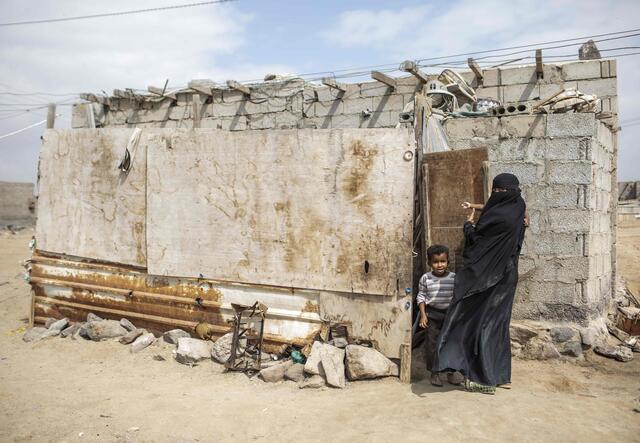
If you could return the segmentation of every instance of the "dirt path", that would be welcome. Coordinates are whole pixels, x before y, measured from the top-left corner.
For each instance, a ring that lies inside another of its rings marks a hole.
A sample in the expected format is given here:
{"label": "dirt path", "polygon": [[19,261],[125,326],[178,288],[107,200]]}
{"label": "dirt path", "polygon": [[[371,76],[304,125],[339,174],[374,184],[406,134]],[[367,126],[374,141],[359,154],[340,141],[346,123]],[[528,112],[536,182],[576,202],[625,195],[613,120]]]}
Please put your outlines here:
{"label": "dirt path", "polygon": [[[175,363],[169,346],[155,345],[139,354],[130,354],[127,348],[115,342],[98,343],[58,338],[32,344],[22,342],[21,337],[29,307],[29,289],[20,276],[20,261],[28,256],[27,244],[31,234],[23,232],[14,236],[0,235],[0,441],[156,441],[165,442],[274,440],[281,441],[461,441],[640,441],[640,414],[632,412],[632,401],[640,395],[640,357],[624,365],[592,355],[583,365],[514,361],[513,390],[501,390],[494,396],[467,393],[452,387],[434,389],[423,379],[409,386],[400,384],[396,379],[351,383],[343,390],[300,390],[292,383],[270,385],[240,374],[222,374],[221,366],[208,362],[192,368]],[[640,231],[629,240],[640,246]],[[156,354],[165,357],[165,361],[154,361]]]}

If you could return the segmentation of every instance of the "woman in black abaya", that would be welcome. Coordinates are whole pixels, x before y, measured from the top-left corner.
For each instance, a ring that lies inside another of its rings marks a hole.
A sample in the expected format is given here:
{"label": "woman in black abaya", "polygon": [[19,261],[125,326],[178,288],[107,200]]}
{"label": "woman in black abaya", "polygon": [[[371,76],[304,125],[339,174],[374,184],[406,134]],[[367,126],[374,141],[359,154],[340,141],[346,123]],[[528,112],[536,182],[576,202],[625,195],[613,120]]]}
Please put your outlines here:
{"label": "woman in black abaya", "polygon": [[472,223],[474,211],[464,225],[465,244],[462,269],[457,273],[453,299],[444,322],[438,342],[435,371],[460,371],[466,378],[465,387],[469,390],[494,394],[496,386],[510,383],[511,371],[511,357],[509,327],[515,291],[518,279],[518,259],[524,235],[526,206],[521,194],[517,177],[512,174],[499,174],[494,178],[492,194],[484,206],[463,204],[467,207],[482,209],[482,213],[476,224]]}

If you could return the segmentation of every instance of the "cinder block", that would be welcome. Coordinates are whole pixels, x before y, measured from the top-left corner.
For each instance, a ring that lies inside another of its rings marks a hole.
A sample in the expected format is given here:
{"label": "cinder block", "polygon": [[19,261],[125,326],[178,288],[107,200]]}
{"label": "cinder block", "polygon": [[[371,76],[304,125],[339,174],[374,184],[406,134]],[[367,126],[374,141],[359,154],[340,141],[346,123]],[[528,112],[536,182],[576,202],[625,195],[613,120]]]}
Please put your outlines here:
{"label": "cinder block", "polygon": [[504,68],[500,68],[501,76],[501,85],[512,85],[532,83],[537,83],[537,76],[535,66],[520,66],[522,67]]}
{"label": "cinder block", "polygon": [[[540,85],[547,84],[557,84],[563,82],[562,67],[554,64],[544,64],[543,65],[543,77],[537,81]],[[544,55],[543,57],[543,63],[544,63]]]}
{"label": "cinder block", "polygon": [[587,161],[549,161],[546,167],[547,180],[551,183],[591,184],[593,180],[591,163]]}
{"label": "cinder block", "polygon": [[546,185],[548,186],[536,185],[522,187],[523,195],[528,207],[536,208],[545,211],[549,208],[571,208],[573,209],[581,207],[578,203],[580,189],[579,185],[569,184],[555,185]]}
{"label": "cinder block", "polygon": [[554,209],[548,209],[547,218],[550,229],[555,232],[568,232],[572,233],[579,232],[587,232],[590,230],[591,220],[591,212],[587,210],[573,209]]}
{"label": "cinder block", "polygon": [[600,98],[603,97],[617,96],[617,78],[603,78],[605,79],[588,80],[584,80],[578,81],[578,90],[585,94],[594,94]]}
{"label": "cinder block", "polygon": [[[121,125],[126,124],[127,118],[127,114],[122,111],[112,111],[107,113],[105,125],[108,126]],[[85,122],[86,124],[86,119]]]}
{"label": "cinder block", "polygon": [[582,237],[573,233],[547,232],[542,232],[533,236],[530,242],[527,242],[529,253],[550,256],[581,256],[583,253],[583,246]]}
{"label": "cinder block", "polygon": [[[411,76],[398,77],[396,80],[397,86],[396,93],[401,94],[414,94],[422,90],[425,85],[415,77],[411,75]],[[435,80],[437,77],[437,75],[428,75],[429,80]]]}
{"label": "cinder block", "polygon": [[275,127],[279,129],[289,129],[298,128],[302,115],[297,113],[294,113],[287,111],[275,113]]}
{"label": "cinder block", "polygon": [[[394,94],[392,95],[388,95],[377,97],[372,97],[372,110],[377,112],[386,111],[393,111],[397,113],[403,111],[404,105],[404,98],[402,95]],[[349,108],[345,103],[345,109]]]}
{"label": "cinder block", "polygon": [[268,82],[251,87],[251,98],[255,99],[276,97],[283,98],[290,97],[299,93],[301,93],[305,86],[305,81],[299,78],[287,80]]}
{"label": "cinder block", "polygon": [[536,139],[520,138],[501,138],[496,148],[488,151],[489,160],[493,162],[520,160],[524,160],[531,157],[530,152],[532,151],[531,147]]}
{"label": "cinder block", "polygon": [[577,88],[577,81],[566,81],[562,82],[547,84],[540,84],[540,99],[545,100],[549,98],[558,92],[566,89],[573,88]]}
{"label": "cinder block", "polygon": [[576,285],[575,281],[570,283],[546,281],[543,282],[531,281],[528,284],[528,300],[535,302],[542,302],[562,304],[572,304],[579,303],[579,300],[576,296]]}
{"label": "cinder block", "polygon": [[599,79],[601,76],[601,68],[599,60],[592,60],[588,61],[579,61],[562,64],[562,76],[565,81],[591,79]]}
{"label": "cinder block", "polygon": [[479,117],[475,118],[469,118],[449,119],[444,122],[444,128],[449,139],[470,139],[475,137],[482,138],[488,138],[497,136],[498,132],[499,119],[496,117]]}
{"label": "cinder block", "polygon": [[550,137],[570,137],[574,136],[581,137],[591,137],[595,135],[596,124],[595,115],[592,113],[567,113],[563,114],[551,114],[547,115],[547,129],[546,134]]}
{"label": "cinder block", "polygon": [[[486,88],[498,86],[500,85],[500,69],[483,69],[483,83],[482,88]],[[496,98],[498,97],[493,97]]]}
{"label": "cinder block", "polygon": [[[71,127],[74,129],[83,128],[87,128],[89,127],[87,119],[87,111],[89,104],[85,103],[77,103],[72,106],[72,112]],[[108,114],[115,114],[113,111]]]}
{"label": "cinder block", "polygon": [[241,92],[236,90],[230,89],[225,89],[223,90],[222,91],[222,100],[226,103],[241,102],[246,100],[247,99],[245,95]]}
{"label": "cinder block", "polygon": [[399,112],[395,111],[384,111],[373,113],[369,118],[361,120],[360,126],[373,128],[374,127],[395,127],[399,122]]}
{"label": "cinder block", "polygon": [[535,157],[542,158],[548,160],[585,160],[586,158],[585,148],[583,143],[581,143],[581,139],[574,137],[562,137],[564,138],[542,139],[538,139],[536,145]]}
{"label": "cinder block", "polygon": [[499,100],[500,94],[499,87],[495,86],[483,86],[476,89],[476,96],[479,98],[490,98],[495,100]]}
{"label": "cinder block", "polygon": [[503,86],[502,89],[502,96],[501,101],[504,103],[535,101],[540,100],[540,86],[536,83],[530,83],[528,84],[519,84]]}
{"label": "cinder block", "polygon": [[611,77],[617,77],[617,60],[613,59],[611,60],[609,60],[609,73]]}
{"label": "cinder block", "polygon": [[375,97],[393,94],[396,93],[392,88],[380,82],[374,81],[376,82],[368,82],[360,84],[360,97]]}
{"label": "cinder block", "polygon": [[357,114],[368,109],[372,111],[375,109],[373,103],[373,97],[351,97],[343,100],[343,110],[344,114]]}
{"label": "cinder block", "polygon": [[499,120],[500,124],[499,131],[501,138],[514,137],[525,137],[529,138],[534,137],[544,137],[546,128],[546,116],[542,115],[512,115],[514,116],[501,117]]}
{"label": "cinder block", "polygon": [[[493,152],[499,149],[500,141],[497,136],[497,135],[489,138],[456,139],[455,140],[449,139],[448,142],[450,149],[455,150],[467,149],[482,148],[488,148],[489,161],[492,161],[494,153]],[[496,161],[501,161],[498,157]]]}
{"label": "cinder block", "polygon": [[327,102],[315,102],[313,105],[313,112],[310,116],[318,117],[331,116],[340,114],[344,114],[344,106],[342,100],[334,100]]}
{"label": "cinder block", "polygon": [[331,127],[331,117],[305,117],[299,121],[298,127],[301,129],[307,128],[318,129],[327,129]]}
{"label": "cinder block", "polygon": [[223,103],[214,103],[209,106],[206,116],[215,118],[218,117],[229,117],[237,115],[247,115],[246,106],[246,101],[235,101],[237,102]]}
{"label": "cinder block", "polygon": [[542,167],[532,163],[516,162],[491,162],[491,169],[496,175],[500,173],[511,173],[517,176],[521,184],[530,184],[538,182],[542,171]]}
{"label": "cinder block", "polygon": [[264,113],[262,114],[251,114],[247,116],[248,123],[249,129],[271,129],[275,128],[276,122],[276,113]]}
{"label": "cinder block", "polygon": [[319,87],[316,89],[318,96],[318,101],[330,101],[338,99],[347,100],[345,99],[360,97],[360,84],[346,84],[346,91],[342,92],[336,89],[327,87]]}
{"label": "cinder block", "polygon": [[590,258],[582,256],[569,257],[541,256],[536,262],[536,266],[531,275],[531,280],[544,281],[556,281],[564,283],[574,283],[578,280],[585,280],[589,278],[590,274]]}

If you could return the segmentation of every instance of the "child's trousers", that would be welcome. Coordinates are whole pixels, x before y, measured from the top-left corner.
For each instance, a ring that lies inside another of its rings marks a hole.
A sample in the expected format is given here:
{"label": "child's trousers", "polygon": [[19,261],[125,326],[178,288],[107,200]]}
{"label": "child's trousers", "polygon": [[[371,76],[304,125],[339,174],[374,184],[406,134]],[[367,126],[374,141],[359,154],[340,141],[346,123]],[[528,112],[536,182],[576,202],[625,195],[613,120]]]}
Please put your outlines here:
{"label": "child's trousers", "polygon": [[426,310],[428,321],[425,342],[424,340],[426,366],[427,370],[431,372],[435,362],[435,358],[437,342],[446,314],[446,310],[439,310],[427,306]]}

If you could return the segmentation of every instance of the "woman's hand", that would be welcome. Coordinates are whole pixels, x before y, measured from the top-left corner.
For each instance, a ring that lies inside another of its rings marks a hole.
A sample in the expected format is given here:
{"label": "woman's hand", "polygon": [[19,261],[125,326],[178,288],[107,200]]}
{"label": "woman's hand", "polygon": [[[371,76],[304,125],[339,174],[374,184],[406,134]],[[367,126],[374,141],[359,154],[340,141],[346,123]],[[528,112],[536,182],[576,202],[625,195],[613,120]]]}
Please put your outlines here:
{"label": "woman's hand", "polygon": [[422,314],[421,313],[421,318],[419,324],[420,327],[424,329],[427,327],[428,321],[427,316]]}
{"label": "woman's hand", "polygon": [[470,213],[467,219],[468,222],[473,223],[475,215],[475,208],[472,208]]}
{"label": "woman's hand", "polygon": [[466,202],[462,202],[461,206],[465,209],[470,209],[472,205],[470,202],[468,202],[464,201]]}

